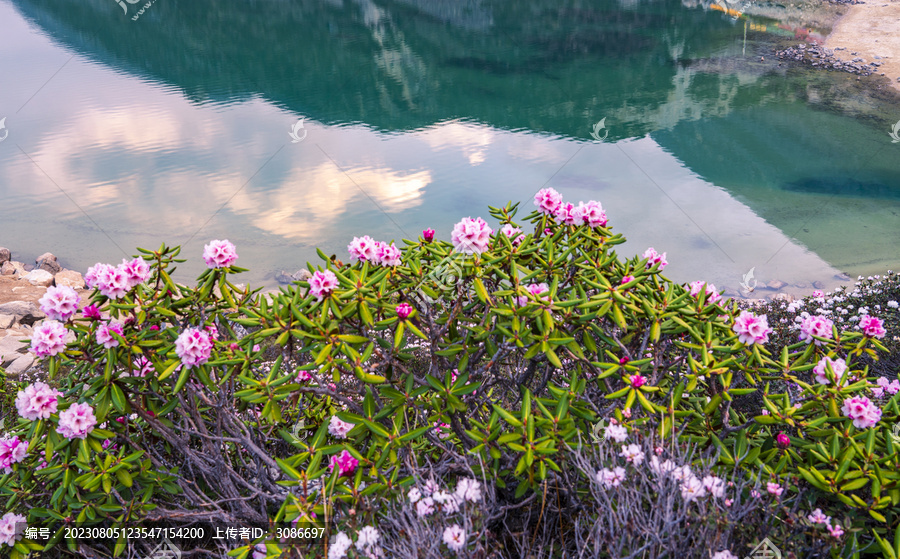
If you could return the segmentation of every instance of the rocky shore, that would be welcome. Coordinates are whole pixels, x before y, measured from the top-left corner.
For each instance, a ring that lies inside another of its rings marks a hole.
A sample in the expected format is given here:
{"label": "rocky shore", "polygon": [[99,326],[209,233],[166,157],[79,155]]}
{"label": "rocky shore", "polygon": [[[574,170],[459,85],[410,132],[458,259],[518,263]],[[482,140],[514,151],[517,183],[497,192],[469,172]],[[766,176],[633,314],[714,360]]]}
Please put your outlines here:
{"label": "rocky shore", "polygon": [[33,328],[46,317],[41,310],[38,302],[49,287],[55,285],[73,287],[82,297],[82,306],[88,296],[82,274],[76,271],[64,269],[59,263],[57,257],[50,253],[41,254],[35,261],[33,265],[13,260],[8,249],[0,247],[0,364],[11,377],[19,376],[34,365],[34,355],[28,351],[28,346],[23,340],[30,338]]}
{"label": "rocky shore", "polygon": [[[868,63],[861,57],[856,56],[857,52],[848,53],[855,58],[847,62],[836,56],[835,51],[847,50],[843,47],[837,47],[833,50],[814,44],[799,43],[797,46],[775,51],[776,57],[782,60],[788,60],[800,62],[815,67],[837,70],[863,76],[868,76],[878,72],[879,68],[883,63],[880,56],[875,56],[876,60]],[[884,72],[879,75],[885,76]]]}

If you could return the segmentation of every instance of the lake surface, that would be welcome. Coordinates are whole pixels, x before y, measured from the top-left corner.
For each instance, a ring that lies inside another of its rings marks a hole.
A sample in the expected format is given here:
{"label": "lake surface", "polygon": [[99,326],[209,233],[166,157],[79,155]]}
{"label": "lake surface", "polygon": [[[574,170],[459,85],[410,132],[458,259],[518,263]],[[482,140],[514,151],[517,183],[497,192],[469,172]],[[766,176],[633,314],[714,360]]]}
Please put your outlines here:
{"label": "lake surface", "polygon": [[319,262],[315,246],[344,258],[351,237],[367,234],[381,240],[415,238],[427,227],[448,240],[454,223],[464,216],[488,216],[487,206],[521,200],[527,216],[535,191],[552,185],[568,200],[601,200],[614,228],[630,239],[618,252],[629,257],[651,246],[668,253],[667,275],[678,281],[706,280],[734,290],[750,267],[759,281],[784,280],[794,292],[808,293],[813,280],[835,287],[838,273],[869,275],[900,267],[900,144],[890,143],[890,124],[900,117],[898,105],[853,97],[851,75],[786,69],[773,62],[772,47],[786,35],[821,36],[828,30],[794,31],[774,20],[726,15],[720,6],[690,2],[623,0],[404,0],[400,1],[158,0],[133,5],[115,0],[0,0],[0,118],[6,118],[0,146],[0,243],[26,262],[49,249],[68,267],[83,271],[97,261],[117,262],[137,246],[184,245],[183,280],[202,270],[201,247],[212,238],[228,238],[238,246],[239,265],[252,269],[237,280],[274,287],[276,272]]}

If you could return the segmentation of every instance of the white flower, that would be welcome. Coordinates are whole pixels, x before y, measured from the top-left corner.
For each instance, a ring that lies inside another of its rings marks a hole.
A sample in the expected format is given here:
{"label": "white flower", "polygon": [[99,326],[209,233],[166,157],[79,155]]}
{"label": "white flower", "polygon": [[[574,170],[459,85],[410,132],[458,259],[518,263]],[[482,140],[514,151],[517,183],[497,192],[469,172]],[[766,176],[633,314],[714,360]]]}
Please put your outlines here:
{"label": "white flower", "polygon": [[454,513],[458,512],[461,498],[454,494],[448,493],[442,490],[437,492],[433,495],[434,501],[441,504],[442,508],[445,513]]}
{"label": "white flower", "polygon": [[734,555],[728,550],[722,550],[712,555],[712,559],[739,559]]}
{"label": "white flower", "polygon": [[347,433],[356,425],[343,421],[335,415],[331,417],[328,429],[329,433],[338,438],[346,438]]}
{"label": "white flower", "polygon": [[432,479],[428,479],[423,485],[423,489],[422,490],[424,495],[432,495],[436,491],[440,489],[439,484]]}
{"label": "white flower", "polygon": [[892,300],[887,302],[887,306],[891,308],[898,309],[896,308],[900,307],[900,303],[894,300]]}
{"label": "white flower", "polygon": [[416,505],[417,514],[420,516],[426,516],[430,514],[434,511],[434,502],[431,497],[427,497],[418,501]]}
{"label": "white flower", "polygon": [[465,547],[466,539],[466,534],[462,528],[457,524],[447,527],[444,531],[443,536],[443,540],[451,550],[458,552]]}
{"label": "white flower", "polygon": [[703,486],[710,494],[717,498],[721,498],[724,494],[726,484],[723,480],[715,476],[707,476],[702,479]]}
{"label": "white flower", "polygon": [[676,467],[672,472],[672,477],[677,481],[685,481],[691,478],[695,477],[688,465],[685,465],[681,467]]}
{"label": "white flower", "polygon": [[481,498],[480,484],[477,480],[469,478],[461,478],[458,483],[456,490],[456,495],[462,500],[466,500],[474,502],[479,501]]}
{"label": "white flower", "polygon": [[359,551],[364,551],[368,548],[376,545],[377,542],[380,537],[378,530],[372,526],[366,526],[359,531],[356,546]]}
{"label": "white flower", "polygon": [[328,559],[343,559],[352,544],[352,540],[343,532],[339,532],[334,541],[329,548]]}
{"label": "white flower", "polygon": [[637,466],[643,462],[645,455],[638,444],[632,444],[628,445],[623,445],[620,455],[625,458],[627,462],[630,462]]}
{"label": "white flower", "polygon": [[627,437],[627,431],[625,427],[620,425],[611,425],[605,429],[605,438],[611,438],[617,442],[624,442]]}
{"label": "white flower", "polygon": [[408,497],[411,503],[414,503],[420,500],[422,496],[419,488],[413,487],[408,493]]}
{"label": "white flower", "polygon": [[668,474],[673,471],[676,467],[672,461],[668,459],[661,463],[660,464],[659,460],[657,456],[651,456],[649,463],[649,467],[655,474],[659,476]]}
{"label": "white flower", "polygon": [[704,496],[706,495],[706,490],[701,480],[695,476],[692,475],[681,483],[681,493],[683,498],[688,502]]}
{"label": "white flower", "polygon": [[600,483],[606,488],[619,486],[625,478],[625,470],[621,467],[616,467],[612,469],[603,468],[605,469],[598,471],[596,476],[599,483]]}

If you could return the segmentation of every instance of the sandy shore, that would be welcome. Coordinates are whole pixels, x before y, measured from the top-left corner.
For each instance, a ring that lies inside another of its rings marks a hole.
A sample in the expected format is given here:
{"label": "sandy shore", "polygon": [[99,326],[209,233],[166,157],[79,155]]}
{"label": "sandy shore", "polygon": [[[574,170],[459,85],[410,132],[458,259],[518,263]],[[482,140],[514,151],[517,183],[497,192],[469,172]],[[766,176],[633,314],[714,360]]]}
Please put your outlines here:
{"label": "sandy shore", "polygon": [[881,63],[875,73],[885,75],[896,90],[900,91],[900,14],[900,0],[866,0],[867,3],[848,6],[848,11],[836,23],[832,31],[828,36],[824,46],[829,49],[843,48],[847,50],[835,50],[835,57],[850,63],[855,58],[862,58],[866,63],[875,62]]}

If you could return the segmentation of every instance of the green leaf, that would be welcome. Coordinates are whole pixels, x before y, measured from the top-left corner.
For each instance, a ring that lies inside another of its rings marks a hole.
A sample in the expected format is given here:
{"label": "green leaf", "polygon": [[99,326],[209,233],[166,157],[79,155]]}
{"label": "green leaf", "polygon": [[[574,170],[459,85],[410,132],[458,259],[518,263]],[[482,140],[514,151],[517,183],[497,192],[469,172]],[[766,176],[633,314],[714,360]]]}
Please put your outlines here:
{"label": "green leaf", "polygon": [[518,419],[514,416],[508,411],[496,404],[493,405],[494,410],[508,423],[516,427],[522,427],[524,424]]}

